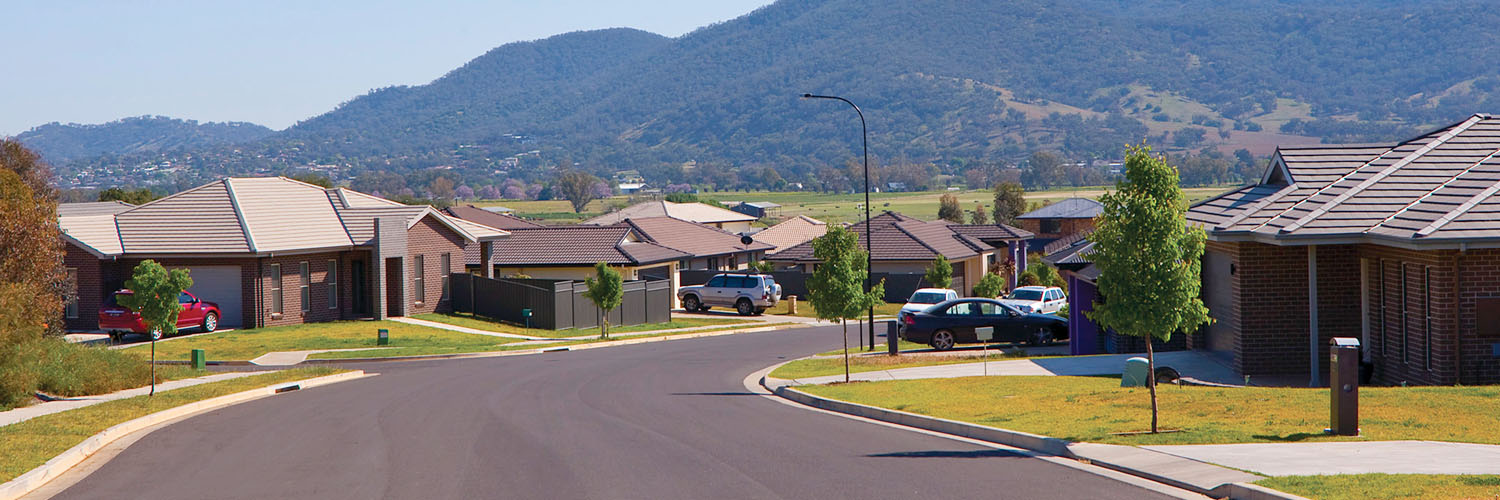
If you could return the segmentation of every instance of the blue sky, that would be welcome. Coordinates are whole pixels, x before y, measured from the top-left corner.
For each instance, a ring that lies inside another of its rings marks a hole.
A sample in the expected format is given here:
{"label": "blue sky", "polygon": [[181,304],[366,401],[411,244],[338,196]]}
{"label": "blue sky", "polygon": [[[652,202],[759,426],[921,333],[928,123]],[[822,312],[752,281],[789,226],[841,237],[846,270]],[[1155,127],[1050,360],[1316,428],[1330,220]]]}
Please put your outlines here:
{"label": "blue sky", "polygon": [[373,89],[390,85],[426,83],[503,43],[543,38],[565,32],[613,27],[631,27],[675,37],[703,26],[737,17],[772,2],[768,0],[638,0],[629,2],[598,0],[397,1],[375,0],[85,0],[29,1],[8,3],[0,27],[5,72],[0,81],[0,136],[13,135],[48,122],[99,123],[129,116],[160,115],[204,121],[250,121],[279,130]]}

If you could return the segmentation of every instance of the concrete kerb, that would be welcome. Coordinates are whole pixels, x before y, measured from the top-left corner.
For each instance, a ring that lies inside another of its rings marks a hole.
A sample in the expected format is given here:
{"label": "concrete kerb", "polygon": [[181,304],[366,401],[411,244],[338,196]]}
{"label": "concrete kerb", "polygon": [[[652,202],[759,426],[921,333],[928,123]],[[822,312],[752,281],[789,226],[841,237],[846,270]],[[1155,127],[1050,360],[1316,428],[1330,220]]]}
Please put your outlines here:
{"label": "concrete kerb", "polygon": [[761,377],[761,385],[778,396],[811,407],[924,430],[1019,448],[1048,455],[1076,460],[1212,497],[1251,500],[1308,500],[1302,497],[1245,482],[1224,483],[1209,487],[1157,474],[1121,463],[1116,463],[1088,453],[1079,453],[1073,446],[1080,444],[1056,438],[921,415],[821,397],[793,389],[793,381],[766,376]]}
{"label": "concrete kerb", "polygon": [[225,407],[273,395],[286,388],[294,386],[304,389],[372,376],[360,370],[290,382],[279,383],[256,389],[195,402],[154,413],[112,426],[67,450],[38,467],[0,485],[0,500],[14,500],[34,491],[66,472],[109,444],[133,433],[165,421],[199,414]]}

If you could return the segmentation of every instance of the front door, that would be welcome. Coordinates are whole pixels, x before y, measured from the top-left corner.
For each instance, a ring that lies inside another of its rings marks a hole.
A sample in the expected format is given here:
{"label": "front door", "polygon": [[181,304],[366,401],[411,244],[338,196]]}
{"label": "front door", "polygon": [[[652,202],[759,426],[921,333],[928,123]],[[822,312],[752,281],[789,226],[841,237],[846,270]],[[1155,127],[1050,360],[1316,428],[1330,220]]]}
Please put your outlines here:
{"label": "front door", "polygon": [[353,303],[353,312],[359,316],[367,316],[371,314],[370,309],[370,298],[367,292],[367,278],[364,260],[353,260],[351,263],[351,292]]}

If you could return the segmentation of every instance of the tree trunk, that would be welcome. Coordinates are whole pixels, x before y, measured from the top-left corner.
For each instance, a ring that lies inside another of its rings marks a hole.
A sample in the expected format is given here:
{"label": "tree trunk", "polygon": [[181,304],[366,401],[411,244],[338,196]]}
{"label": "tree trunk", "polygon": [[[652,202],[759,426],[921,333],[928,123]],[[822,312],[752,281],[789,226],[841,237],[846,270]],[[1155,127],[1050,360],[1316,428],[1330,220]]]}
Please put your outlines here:
{"label": "tree trunk", "polygon": [[849,358],[847,338],[847,321],[841,319],[841,323],[843,326],[843,343],[845,375],[845,381],[846,383],[850,382],[850,377]]}
{"label": "tree trunk", "polygon": [[1158,405],[1156,387],[1156,381],[1154,361],[1154,351],[1152,345],[1152,337],[1148,336],[1146,339],[1147,346],[1148,370],[1148,384],[1151,400],[1151,433],[1158,433]]}

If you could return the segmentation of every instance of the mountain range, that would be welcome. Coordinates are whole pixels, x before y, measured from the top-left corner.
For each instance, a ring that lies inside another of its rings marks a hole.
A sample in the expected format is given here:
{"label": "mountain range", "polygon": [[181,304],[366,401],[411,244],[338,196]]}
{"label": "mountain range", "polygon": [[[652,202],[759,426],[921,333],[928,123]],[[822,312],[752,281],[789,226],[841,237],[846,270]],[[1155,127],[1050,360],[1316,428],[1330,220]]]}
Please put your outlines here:
{"label": "mountain range", "polygon": [[342,176],[374,169],[407,173],[440,166],[460,176],[542,178],[550,167],[571,166],[602,172],[637,168],[652,182],[679,181],[683,162],[773,166],[788,180],[812,179],[819,168],[858,158],[859,120],[841,103],[797,99],[804,92],[841,95],[860,105],[869,124],[871,153],[882,162],[933,162],[945,165],[1010,163],[1045,149],[1079,159],[1118,157],[1122,144],[1142,142],[1180,150],[1245,148],[1262,155],[1276,144],[1392,140],[1493,107],[1500,84],[1499,34],[1474,28],[1500,21],[1496,10],[1477,0],[1266,0],[1239,2],[1208,0],[782,0],[741,17],[671,38],[626,28],[570,33],[497,47],[429,84],[378,89],[276,133],[249,125],[172,123],[153,136],[138,118],[100,126],[44,126],[19,135],[75,182],[98,170],[165,162],[189,167],[171,176],[209,176],[332,164]]}

